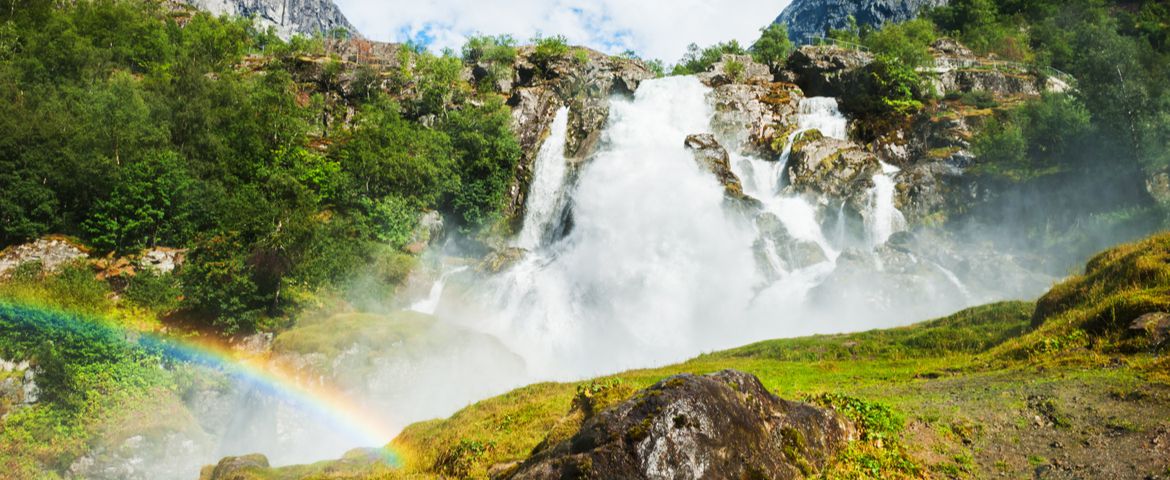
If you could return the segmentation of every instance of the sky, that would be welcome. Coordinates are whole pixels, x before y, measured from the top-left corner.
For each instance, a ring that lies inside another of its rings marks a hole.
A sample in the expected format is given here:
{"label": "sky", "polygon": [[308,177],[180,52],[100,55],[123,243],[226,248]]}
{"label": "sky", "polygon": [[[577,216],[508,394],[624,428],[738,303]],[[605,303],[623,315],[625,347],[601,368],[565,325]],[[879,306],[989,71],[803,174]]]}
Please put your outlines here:
{"label": "sky", "polygon": [[476,34],[510,34],[522,42],[539,35],[564,35],[571,44],[586,46],[611,54],[632,50],[645,58],[656,58],[672,63],[681,58],[690,42],[704,46],[737,38],[745,47],[759,38],[759,30],[773,21],[791,0],[406,0],[335,0],[351,22],[365,36],[374,40],[400,42],[410,40],[425,44],[437,51],[448,47],[458,50],[469,35]]}

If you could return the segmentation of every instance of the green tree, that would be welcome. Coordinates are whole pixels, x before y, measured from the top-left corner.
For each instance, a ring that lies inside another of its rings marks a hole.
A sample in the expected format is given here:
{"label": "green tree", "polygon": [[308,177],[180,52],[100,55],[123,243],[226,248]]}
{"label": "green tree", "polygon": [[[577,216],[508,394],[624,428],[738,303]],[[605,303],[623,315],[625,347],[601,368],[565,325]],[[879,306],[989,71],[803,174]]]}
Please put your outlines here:
{"label": "green tree", "polygon": [[706,48],[701,48],[696,44],[689,45],[687,52],[673,69],[672,75],[692,75],[708,71],[713,65],[721,60],[723,56],[728,54],[737,55],[744,55],[748,53],[735,39],[728,42],[719,43]]}
{"label": "green tree", "polygon": [[90,234],[89,241],[96,248],[121,254],[134,252],[145,247],[163,244],[184,246],[195,233],[197,227],[191,224],[188,215],[193,198],[194,179],[189,176],[180,157],[172,152],[157,152],[145,159],[126,166],[120,170],[114,188],[108,198],[98,201],[83,227]]}
{"label": "green tree", "polygon": [[774,70],[781,68],[787,60],[793,48],[786,25],[779,23],[774,23],[761,30],[761,38],[754,44],[749,49],[754,59],[758,62],[769,66]]}
{"label": "green tree", "polygon": [[189,253],[187,260],[180,274],[186,306],[211,318],[211,323],[226,333],[249,332],[255,328],[259,313],[257,305],[264,303],[252,278],[253,271],[247,260],[248,250],[236,235],[228,234],[211,237],[196,243]]}

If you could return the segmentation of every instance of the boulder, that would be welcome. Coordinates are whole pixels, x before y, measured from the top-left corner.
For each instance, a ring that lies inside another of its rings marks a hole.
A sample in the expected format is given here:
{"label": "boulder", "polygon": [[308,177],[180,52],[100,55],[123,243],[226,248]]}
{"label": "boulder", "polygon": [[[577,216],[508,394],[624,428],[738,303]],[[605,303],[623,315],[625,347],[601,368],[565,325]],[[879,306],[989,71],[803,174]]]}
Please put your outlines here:
{"label": "boulder", "polygon": [[534,455],[505,477],[516,480],[573,478],[678,479],[769,478],[779,479],[800,478],[813,475],[850,442],[857,438],[857,428],[834,412],[805,404],[783,400],[769,393],[756,377],[742,372],[725,371],[703,376],[685,374],[669,378],[586,420],[575,435]]}
{"label": "boulder", "polygon": [[726,198],[731,201],[747,207],[758,209],[761,205],[759,201],[745,194],[740,179],[732,170],[728,153],[712,134],[699,134],[688,136],[685,141],[685,146],[694,156],[695,160],[701,168],[713,174],[718,182],[723,186]]}
{"label": "boulder", "polygon": [[789,192],[805,194],[813,199],[820,205],[838,205],[845,201],[852,212],[862,212],[868,199],[868,192],[873,186],[873,177],[882,170],[877,157],[853,142],[825,137],[818,130],[811,130],[801,134],[795,139],[788,165],[784,173],[787,180]]}
{"label": "boulder", "polygon": [[[768,266],[764,273],[770,279],[774,280],[782,273],[803,269],[829,260],[823,249],[815,242],[794,238],[777,216],[770,212],[765,212],[756,217],[756,226],[759,236],[753,247],[758,258],[763,261],[758,264]],[[784,271],[775,271],[776,267]]]}
{"label": "boulder", "polygon": [[788,69],[792,71],[797,84],[808,96],[820,96],[843,97],[855,82],[854,74],[874,61],[873,55],[863,51],[832,46],[802,46],[789,57]]}
{"label": "boulder", "polygon": [[249,455],[236,457],[227,457],[221,460],[214,468],[211,472],[209,477],[201,480],[251,480],[256,478],[260,475],[267,473],[270,469],[269,461],[264,455],[258,454],[253,454]]}
{"label": "boulder", "polygon": [[727,140],[731,149],[742,155],[749,155],[765,159],[778,157],[784,151],[789,135],[797,129],[796,116],[803,94],[799,88],[789,83],[773,83],[753,84],[734,83],[715,87],[708,97],[715,110],[711,125],[718,137]]}
{"label": "boulder", "polygon": [[1131,333],[1148,337],[1151,344],[1156,346],[1162,344],[1168,339],[1170,339],[1170,313],[1160,312],[1156,312],[1143,315],[1133,321],[1129,328]]}

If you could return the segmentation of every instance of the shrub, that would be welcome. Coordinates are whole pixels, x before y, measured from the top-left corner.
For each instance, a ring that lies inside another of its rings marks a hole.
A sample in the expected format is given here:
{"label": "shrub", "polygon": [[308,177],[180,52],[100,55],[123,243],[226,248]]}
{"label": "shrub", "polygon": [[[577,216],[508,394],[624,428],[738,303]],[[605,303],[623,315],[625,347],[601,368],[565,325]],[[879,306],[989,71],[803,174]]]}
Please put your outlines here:
{"label": "shrub", "polygon": [[745,65],[741,62],[733,59],[727,61],[724,65],[724,74],[731,78],[734,81],[741,81],[745,71]]}
{"label": "shrub", "polygon": [[230,235],[212,237],[198,243],[190,252],[181,274],[186,306],[211,317],[211,323],[227,334],[252,331],[256,325],[263,300],[252,277],[253,269],[246,261],[247,250],[238,237]]}
{"label": "shrub", "polygon": [[143,268],[136,275],[128,279],[128,283],[124,293],[126,299],[140,306],[162,313],[173,311],[179,308],[183,292],[176,276],[172,274],[165,274],[149,268]]}
{"label": "shrub", "polygon": [[746,55],[747,51],[735,40],[721,43],[705,48],[701,48],[696,44],[688,45],[688,51],[673,69],[672,74],[677,75],[691,75],[705,72],[710,70],[712,66],[720,61],[724,55],[730,54],[735,55]]}
{"label": "shrub", "polygon": [[566,57],[570,50],[567,40],[564,36],[556,35],[558,36],[544,37],[539,36],[533,39],[535,47],[531,59],[534,64],[545,74],[552,63]]}

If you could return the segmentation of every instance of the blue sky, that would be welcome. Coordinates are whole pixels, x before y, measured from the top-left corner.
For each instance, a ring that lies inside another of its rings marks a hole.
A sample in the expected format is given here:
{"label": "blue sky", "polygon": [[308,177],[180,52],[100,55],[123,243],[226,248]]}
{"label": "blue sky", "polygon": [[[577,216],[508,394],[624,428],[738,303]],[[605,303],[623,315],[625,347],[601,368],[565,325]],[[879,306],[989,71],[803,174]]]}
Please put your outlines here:
{"label": "blue sky", "polygon": [[648,58],[659,58],[671,63],[681,56],[690,42],[706,45],[732,39],[748,44],[758,37],[759,29],[771,22],[791,0],[742,0],[738,1],[680,0],[412,0],[388,2],[376,0],[335,0],[353,24],[368,38],[386,41],[419,40],[437,50],[448,47],[458,49],[471,33],[510,34],[523,41],[538,35],[564,35],[574,44],[585,45],[611,54],[631,49]]}

